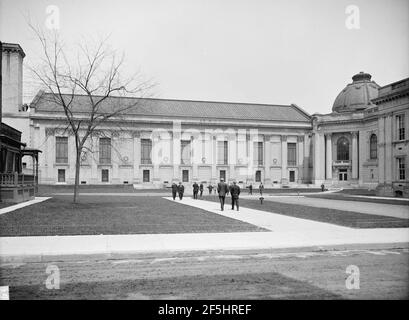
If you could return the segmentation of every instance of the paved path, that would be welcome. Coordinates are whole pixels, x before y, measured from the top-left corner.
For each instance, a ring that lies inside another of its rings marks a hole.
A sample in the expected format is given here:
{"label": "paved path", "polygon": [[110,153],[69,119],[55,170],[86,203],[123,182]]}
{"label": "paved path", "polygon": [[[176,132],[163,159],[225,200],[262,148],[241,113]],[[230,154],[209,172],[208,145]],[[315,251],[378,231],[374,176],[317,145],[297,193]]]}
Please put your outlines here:
{"label": "paved path", "polygon": [[[390,205],[386,204],[354,201],[340,200],[316,198],[309,198],[301,196],[288,197],[272,196],[265,196],[265,201],[272,201],[284,203],[308,206],[313,207],[334,209],[346,211],[358,212],[368,214],[387,216],[406,219],[409,219],[409,206],[405,205]],[[243,196],[242,199],[258,199],[260,196]]]}
{"label": "paved path", "polygon": [[0,209],[0,215],[9,212],[11,212],[18,209],[34,204],[45,201],[46,200],[51,198],[49,197],[35,197],[35,199],[23,202],[13,205]]}
{"label": "paved path", "polygon": [[11,237],[0,237],[0,260],[26,259],[40,260],[44,256],[74,255],[83,254],[102,254],[108,256],[113,254],[130,253],[176,251],[225,250],[290,248],[357,244],[398,243],[409,243],[409,228],[371,229],[355,229],[302,219],[251,209],[241,208],[240,212],[234,211],[220,211],[218,203],[188,198],[184,198],[180,203],[185,205],[197,207],[211,212],[254,224],[272,231],[267,232],[207,233],[114,235],[80,236]]}
{"label": "paved path", "polygon": [[[169,192],[145,192],[125,193],[115,192],[107,193],[102,192],[96,193],[97,192],[90,193],[84,192],[80,192],[78,197],[85,196],[130,196],[128,197],[137,196],[162,196],[160,197],[168,196],[172,193]],[[52,193],[49,195],[56,196],[73,196],[73,193]]]}

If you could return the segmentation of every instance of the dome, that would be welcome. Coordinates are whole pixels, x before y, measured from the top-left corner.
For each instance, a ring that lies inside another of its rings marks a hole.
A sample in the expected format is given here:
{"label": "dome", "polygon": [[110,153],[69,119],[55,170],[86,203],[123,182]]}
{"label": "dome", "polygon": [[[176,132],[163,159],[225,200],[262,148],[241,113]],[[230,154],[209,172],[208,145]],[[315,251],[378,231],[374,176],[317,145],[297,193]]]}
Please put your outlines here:
{"label": "dome", "polygon": [[371,104],[371,99],[377,98],[379,85],[375,82],[371,80],[371,75],[367,73],[361,72],[352,77],[353,82],[347,85],[338,95],[333,105],[332,111],[338,113],[347,112],[351,112],[361,110],[368,108]]}

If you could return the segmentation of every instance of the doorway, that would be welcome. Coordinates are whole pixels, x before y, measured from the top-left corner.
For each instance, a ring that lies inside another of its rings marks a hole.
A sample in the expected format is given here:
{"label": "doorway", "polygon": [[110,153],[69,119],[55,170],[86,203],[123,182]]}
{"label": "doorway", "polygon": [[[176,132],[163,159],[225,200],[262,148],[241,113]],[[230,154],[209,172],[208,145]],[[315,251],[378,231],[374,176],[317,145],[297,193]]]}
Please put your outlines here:
{"label": "doorway", "polygon": [[291,170],[289,172],[289,182],[295,182],[295,171]]}
{"label": "doorway", "polygon": [[339,169],[339,181],[346,181],[348,180],[348,176],[347,169]]}
{"label": "doorway", "polygon": [[189,182],[189,170],[182,170],[182,182]]}
{"label": "doorway", "polygon": [[223,179],[226,183],[226,170],[220,170],[220,180]]}

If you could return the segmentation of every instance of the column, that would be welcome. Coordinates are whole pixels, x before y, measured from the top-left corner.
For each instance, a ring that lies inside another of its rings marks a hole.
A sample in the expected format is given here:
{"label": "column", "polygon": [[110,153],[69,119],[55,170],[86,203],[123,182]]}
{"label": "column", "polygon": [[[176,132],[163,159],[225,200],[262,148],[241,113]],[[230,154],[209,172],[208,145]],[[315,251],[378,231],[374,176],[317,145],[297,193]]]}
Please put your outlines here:
{"label": "column", "polygon": [[201,153],[201,144],[200,146],[201,140],[198,139],[202,136],[200,134],[195,132],[191,137],[191,151],[192,171],[192,177],[193,181],[198,181],[198,170],[199,156]]}
{"label": "column", "polygon": [[393,128],[392,115],[388,114],[385,119],[385,128],[384,126],[385,132],[384,136],[385,142],[385,173],[384,177],[386,186],[389,190],[389,194],[392,194],[392,182],[394,179],[394,172],[395,160],[397,160],[393,158],[393,150],[392,145],[393,137]]}
{"label": "column", "polygon": [[217,182],[218,181],[216,164],[217,158],[217,138],[215,135],[211,135],[210,138],[211,138],[212,152],[212,157],[211,178],[213,183]]}
{"label": "column", "polygon": [[153,172],[152,174],[153,178],[153,182],[154,184],[158,184],[160,183],[159,168],[160,161],[159,156],[158,149],[159,151],[161,147],[161,143],[160,138],[161,140],[160,134],[157,133],[152,136],[152,152]]}
{"label": "column", "polygon": [[89,155],[88,154],[90,164],[91,166],[91,174],[90,183],[92,184],[96,184],[99,182],[98,169],[98,161],[97,157],[98,153],[97,151],[98,145],[98,139],[96,136],[92,136],[88,138],[89,140],[91,151]]}
{"label": "column", "polygon": [[179,172],[181,160],[181,123],[176,121],[173,122],[172,143],[172,152],[173,174],[173,178],[172,180],[176,182],[181,181],[181,177]]}
{"label": "column", "polygon": [[298,172],[298,183],[302,183],[304,179],[304,136],[298,136],[297,139],[297,152]]}
{"label": "column", "polygon": [[314,183],[316,184],[320,184],[324,181],[325,177],[324,174],[325,168],[325,164],[323,160],[324,158],[325,152],[324,154],[325,148],[324,135],[321,133],[315,132],[314,135],[314,169]]}
{"label": "column", "polygon": [[357,179],[358,177],[358,133],[356,132],[352,132],[352,179]]}
{"label": "column", "polygon": [[379,130],[378,135],[378,166],[379,184],[384,184],[385,182],[385,129],[385,117],[380,117],[378,120],[378,126]]}
{"label": "column", "polygon": [[[48,183],[54,183],[57,181],[57,177],[54,174],[55,152],[53,146],[53,142],[55,145],[55,139],[53,130],[50,128],[45,128],[45,140],[46,138],[45,150],[43,150],[44,157],[45,159],[44,164],[45,170],[45,178],[43,174],[42,180]],[[70,150],[76,146],[68,144],[68,153],[75,153],[75,150]],[[66,175],[66,180],[68,177],[68,169]],[[69,162],[72,167],[72,162]]]}
{"label": "column", "polygon": [[231,132],[229,135],[228,150],[229,176],[229,180],[235,180],[237,179],[235,170],[235,166],[237,162],[237,154],[236,149],[237,144],[236,140],[236,132]]}
{"label": "column", "polygon": [[281,175],[282,177],[281,182],[282,184],[286,184],[288,182],[287,171],[287,136],[283,135],[281,137]]}
{"label": "column", "polygon": [[326,135],[325,133],[326,143],[326,179],[328,180],[332,180],[333,176],[332,178],[332,135],[331,133],[327,133]]}
{"label": "column", "polygon": [[110,173],[110,179],[112,184],[117,184],[121,183],[121,180],[119,176],[119,161],[120,161],[117,150],[118,150],[118,145],[119,135],[117,132],[113,132],[111,136],[111,155],[112,159],[111,162],[112,166],[112,170]]}
{"label": "column", "polygon": [[271,141],[270,143],[271,136],[269,135],[265,135],[264,138],[264,160],[265,174],[264,185],[271,184],[271,172],[270,168],[271,164]]}
{"label": "column", "polygon": [[135,131],[134,133],[133,131],[133,184],[137,184],[141,183],[141,177],[139,167],[140,167],[141,153],[141,148],[140,133],[139,131]]}

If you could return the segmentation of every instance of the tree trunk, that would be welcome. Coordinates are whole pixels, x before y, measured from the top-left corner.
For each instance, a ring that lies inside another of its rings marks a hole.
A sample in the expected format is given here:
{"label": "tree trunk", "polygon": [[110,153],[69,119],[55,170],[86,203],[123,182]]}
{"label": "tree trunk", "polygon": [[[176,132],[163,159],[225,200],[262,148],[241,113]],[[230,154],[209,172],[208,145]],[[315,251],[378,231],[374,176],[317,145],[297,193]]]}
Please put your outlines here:
{"label": "tree trunk", "polygon": [[81,150],[80,148],[76,153],[75,173],[74,195],[73,202],[75,203],[77,202],[77,198],[79,185],[80,164]]}

